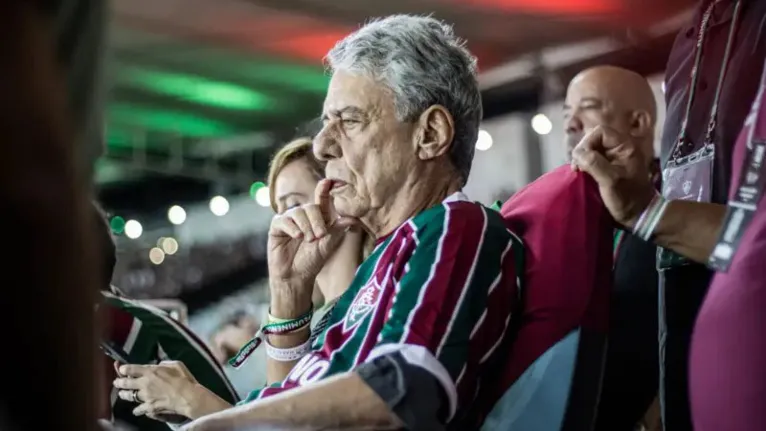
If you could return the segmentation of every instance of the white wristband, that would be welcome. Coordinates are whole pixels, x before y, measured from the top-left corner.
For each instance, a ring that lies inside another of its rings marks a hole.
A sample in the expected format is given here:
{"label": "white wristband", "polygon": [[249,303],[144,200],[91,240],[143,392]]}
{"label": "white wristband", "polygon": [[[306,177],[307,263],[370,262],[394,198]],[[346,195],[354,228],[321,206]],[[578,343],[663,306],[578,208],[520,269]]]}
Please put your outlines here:
{"label": "white wristband", "polygon": [[304,343],[295,347],[289,348],[277,348],[273,346],[266,339],[265,343],[267,356],[272,359],[279,362],[289,362],[299,360],[310,351],[311,343],[310,339]]}

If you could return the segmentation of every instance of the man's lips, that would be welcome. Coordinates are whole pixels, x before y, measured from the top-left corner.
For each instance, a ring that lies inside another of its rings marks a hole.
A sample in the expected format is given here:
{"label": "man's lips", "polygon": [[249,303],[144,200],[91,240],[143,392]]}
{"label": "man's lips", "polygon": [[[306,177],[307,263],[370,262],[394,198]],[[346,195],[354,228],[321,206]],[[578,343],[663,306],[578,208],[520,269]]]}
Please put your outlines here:
{"label": "man's lips", "polygon": [[340,180],[336,179],[332,179],[332,186],[330,190],[330,193],[337,192],[339,191],[348,185],[345,181]]}

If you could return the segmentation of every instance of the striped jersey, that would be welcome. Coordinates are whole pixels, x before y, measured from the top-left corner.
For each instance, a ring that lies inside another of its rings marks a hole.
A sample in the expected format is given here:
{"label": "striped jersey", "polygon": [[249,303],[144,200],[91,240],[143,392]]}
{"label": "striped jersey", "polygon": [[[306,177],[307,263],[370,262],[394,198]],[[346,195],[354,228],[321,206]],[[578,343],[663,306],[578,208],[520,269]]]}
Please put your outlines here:
{"label": "striped jersey", "polygon": [[349,288],[341,297],[332,311],[326,328],[312,345],[312,350],[299,361],[284,381],[252,392],[245,402],[263,398],[334,375],[345,372],[385,354],[400,352],[406,360],[430,372],[443,386],[449,405],[449,421],[452,426],[473,413],[474,401],[496,351],[503,341],[517,298],[518,289],[514,253],[521,245],[507,228],[499,213],[476,203],[468,202],[461,193],[456,193],[440,204],[424,211],[404,223],[387,237],[379,241],[374,251],[361,265]]}
{"label": "striped jersey", "polygon": [[[99,311],[109,323],[109,331],[107,341],[123,350],[132,364],[156,364],[164,360],[170,360],[183,362],[198,382],[228,402],[233,403],[238,402],[238,396],[214,356],[200,339],[191,330],[171,317],[165,312],[152,306],[104,292],[104,301],[99,307]],[[116,391],[110,384],[116,376],[111,359],[107,359],[106,370],[108,377],[105,383],[109,385],[111,396],[111,411],[115,420],[130,424],[141,430],[169,430],[165,423],[142,417],[134,417],[131,412],[137,405],[117,398]]]}

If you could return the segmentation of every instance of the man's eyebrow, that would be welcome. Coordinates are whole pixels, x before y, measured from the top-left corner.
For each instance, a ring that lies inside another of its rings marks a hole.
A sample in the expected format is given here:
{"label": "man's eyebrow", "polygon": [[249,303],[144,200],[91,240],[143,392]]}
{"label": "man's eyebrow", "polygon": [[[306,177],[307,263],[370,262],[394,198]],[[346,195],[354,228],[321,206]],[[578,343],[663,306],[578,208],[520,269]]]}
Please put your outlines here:
{"label": "man's eyebrow", "polygon": [[[362,115],[366,114],[364,110],[356,106],[348,106],[340,109],[330,110],[330,114],[334,116],[342,116],[343,114]],[[326,120],[329,114],[324,112],[321,119]]]}
{"label": "man's eyebrow", "polygon": [[[601,99],[593,97],[587,97],[582,99],[581,99],[578,104],[589,103],[591,103],[599,105],[603,103]],[[573,109],[571,108],[573,107],[565,103],[563,106],[563,110]]]}
{"label": "man's eyebrow", "polygon": [[593,97],[588,97],[581,99],[580,103],[587,103],[602,104],[603,102],[601,99]]}

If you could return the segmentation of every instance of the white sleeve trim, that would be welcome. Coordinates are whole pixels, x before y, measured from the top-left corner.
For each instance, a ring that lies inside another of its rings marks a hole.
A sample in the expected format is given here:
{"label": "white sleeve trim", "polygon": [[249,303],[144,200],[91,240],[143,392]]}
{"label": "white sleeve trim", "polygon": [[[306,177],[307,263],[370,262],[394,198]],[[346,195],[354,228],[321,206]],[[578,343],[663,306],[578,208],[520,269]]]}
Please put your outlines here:
{"label": "white sleeve trim", "polygon": [[375,347],[370,353],[365,362],[370,362],[381,356],[398,352],[410,364],[423,368],[431,374],[440,382],[444,389],[448,399],[449,405],[449,415],[446,421],[450,421],[454,416],[456,412],[458,398],[455,384],[446,369],[436,358],[432,353],[422,346],[411,344],[393,343],[389,343]]}

